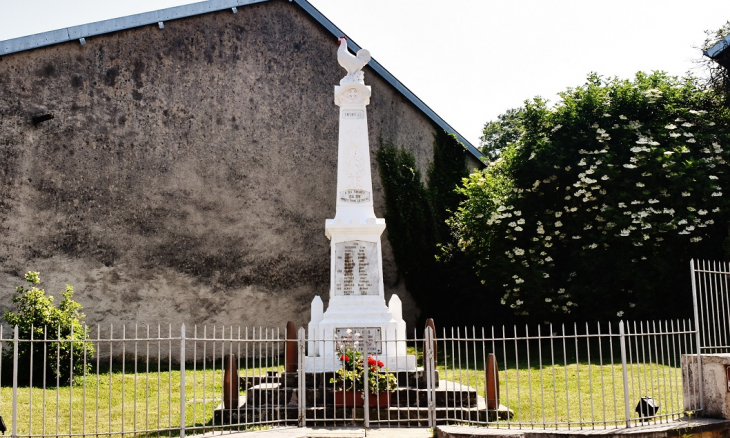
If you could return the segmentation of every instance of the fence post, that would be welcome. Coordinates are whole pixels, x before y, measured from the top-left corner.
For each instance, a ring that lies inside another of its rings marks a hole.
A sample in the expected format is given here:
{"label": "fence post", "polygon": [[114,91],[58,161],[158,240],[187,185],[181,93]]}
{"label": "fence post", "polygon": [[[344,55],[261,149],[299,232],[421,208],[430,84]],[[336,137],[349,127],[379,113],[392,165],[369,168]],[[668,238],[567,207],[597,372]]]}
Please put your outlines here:
{"label": "fence post", "polygon": [[297,389],[298,413],[298,427],[306,427],[306,379],[304,363],[306,351],[305,349],[306,345],[305,327],[300,327],[298,334],[298,351],[297,358],[298,356],[297,364],[298,362],[297,379],[298,385]]}
{"label": "fence post", "polygon": [[428,424],[430,428],[435,427],[435,402],[434,398],[435,384],[435,365],[433,343],[434,334],[431,326],[426,326],[424,344],[425,349],[424,354],[424,366],[426,373],[427,404],[428,410]]}
{"label": "fence post", "polygon": [[[363,393],[364,397],[364,416],[363,420],[365,430],[369,429],[369,415],[370,411],[369,406],[369,367],[369,349],[367,343],[363,343],[364,345],[362,350],[364,354],[363,363],[363,383],[364,389]],[[386,335],[386,342],[387,340],[387,333]]]}
{"label": "fence post", "polygon": [[12,432],[11,434],[13,438],[17,437],[18,395],[18,367],[19,345],[19,329],[17,325],[14,327],[13,356],[13,382],[12,405]]}
{"label": "fence post", "polygon": [[698,302],[696,282],[696,276],[694,259],[690,260],[691,270],[692,285],[693,299],[694,324],[697,353],[697,363],[699,390],[699,409],[704,415],[703,404],[703,378],[701,360],[702,347],[700,341],[700,323],[698,309]]}
{"label": "fence post", "polygon": [[185,393],[185,366],[186,356],[185,347],[186,341],[185,324],[181,324],[181,332],[180,357],[180,410],[181,414],[180,423],[180,438],[185,438],[185,420],[186,414],[185,410],[186,406]]}
{"label": "fence post", "polygon": [[631,428],[630,417],[629,392],[628,381],[627,359],[626,348],[624,324],[622,319],[619,323],[619,329],[620,343],[621,357],[623,380],[623,387],[625,408],[625,412],[626,426]]}

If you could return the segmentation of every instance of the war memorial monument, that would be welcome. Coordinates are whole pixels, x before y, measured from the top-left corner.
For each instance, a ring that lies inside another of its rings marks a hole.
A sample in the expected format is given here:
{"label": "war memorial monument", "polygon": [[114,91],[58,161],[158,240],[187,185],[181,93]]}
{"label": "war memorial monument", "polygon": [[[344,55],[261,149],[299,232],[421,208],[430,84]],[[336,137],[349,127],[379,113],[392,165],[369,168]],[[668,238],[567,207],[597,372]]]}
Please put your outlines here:
{"label": "war memorial monument", "polygon": [[414,371],[416,366],[414,356],[406,354],[406,325],[402,317],[401,300],[394,293],[386,307],[384,293],[382,265],[381,236],[386,227],[385,219],[375,217],[374,208],[366,107],[369,103],[371,88],[365,85],[362,69],[370,59],[370,54],[363,48],[355,57],[347,49],[347,40],[343,37],[339,39],[338,61],[348,72],[334,89],[334,102],[339,108],[339,121],[336,211],[334,219],[326,220],[325,233],[331,242],[329,305],[323,312],[323,301],[317,295],[311,303],[311,320],[308,326],[308,355],[305,361],[306,372],[335,371],[340,365],[336,351],[336,340],[353,332],[361,334],[368,354],[382,355],[388,368],[399,371]]}

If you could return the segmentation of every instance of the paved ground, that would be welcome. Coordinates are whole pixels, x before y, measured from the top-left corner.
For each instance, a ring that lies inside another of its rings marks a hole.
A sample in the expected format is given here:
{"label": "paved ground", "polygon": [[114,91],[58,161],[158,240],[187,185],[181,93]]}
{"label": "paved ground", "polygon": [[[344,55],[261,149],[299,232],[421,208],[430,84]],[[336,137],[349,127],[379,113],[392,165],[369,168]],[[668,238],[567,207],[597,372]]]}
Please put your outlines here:
{"label": "paved ground", "polygon": [[572,430],[538,429],[514,429],[459,426],[437,426],[435,431],[428,428],[387,428],[366,430],[361,428],[300,428],[296,427],[276,428],[264,431],[236,433],[220,432],[213,434],[206,434],[205,436],[221,435],[227,438],[413,438],[477,438],[481,437],[494,438],[500,437],[511,438],[562,438],[599,436],[603,437],[616,436],[631,436],[643,438],[681,437],[693,434],[702,435],[707,432],[730,431],[730,421],[699,418],[676,420],[668,423],[619,429]]}
{"label": "paved ground", "polygon": [[[366,430],[361,428],[308,428],[286,427],[261,431],[237,433],[231,433],[223,432],[222,436],[225,438],[366,438],[388,438],[392,437],[403,438],[430,438],[434,436],[432,430],[428,428],[395,428],[373,429]],[[207,434],[203,436],[221,436],[221,432],[214,434]]]}

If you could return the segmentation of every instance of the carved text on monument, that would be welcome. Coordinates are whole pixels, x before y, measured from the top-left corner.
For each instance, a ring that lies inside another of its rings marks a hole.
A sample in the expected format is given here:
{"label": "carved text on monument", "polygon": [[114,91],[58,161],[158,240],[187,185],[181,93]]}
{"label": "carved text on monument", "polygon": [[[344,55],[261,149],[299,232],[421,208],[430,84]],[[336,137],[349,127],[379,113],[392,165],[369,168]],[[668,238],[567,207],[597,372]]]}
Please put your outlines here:
{"label": "carved text on monument", "polygon": [[340,192],[340,199],[342,202],[355,203],[367,202],[370,201],[370,192],[365,190],[357,189],[349,189]]}
{"label": "carved text on monument", "polygon": [[360,110],[343,110],[342,113],[342,118],[345,119],[364,119],[365,115],[364,111]]}
{"label": "carved text on monument", "polygon": [[335,244],[335,295],[379,295],[378,287],[379,283],[379,269],[377,247],[377,242],[349,241]]}
{"label": "carved text on monument", "polygon": [[346,328],[336,328],[335,331],[337,338],[344,339],[352,336],[346,333],[349,328],[352,332],[360,334],[360,350],[367,354],[382,354],[382,345],[381,330],[379,327],[375,328],[365,327],[350,327]]}

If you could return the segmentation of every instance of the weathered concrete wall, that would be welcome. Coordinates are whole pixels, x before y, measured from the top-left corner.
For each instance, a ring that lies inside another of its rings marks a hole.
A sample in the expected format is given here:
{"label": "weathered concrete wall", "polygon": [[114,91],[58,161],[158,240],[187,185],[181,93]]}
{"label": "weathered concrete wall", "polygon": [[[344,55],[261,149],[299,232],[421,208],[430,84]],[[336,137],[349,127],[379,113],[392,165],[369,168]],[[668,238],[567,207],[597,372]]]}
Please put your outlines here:
{"label": "weathered concrete wall", "polygon": [[471,154],[470,153],[466,153],[466,161],[467,169],[471,172],[475,171],[476,170],[480,170],[484,168],[484,164]]}
{"label": "weathered concrete wall", "polygon": [[[696,411],[702,404],[703,409],[702,416],[709,418],[722,419],[730,419],[730,384],[726,370],[730,363],[730,353],[713,353],[701,355],[701,362],[702,377],[701,381],[697,355],[682,355],[681,359],[682,371],[682,386],[684,411]],[[702,392],[702,400],[699,399]]]}
{"label": "weathered concrete wall", "polygon": [[[276,1],[189,18],[165,23],[164,30],[152,25],[87,39],[87,44],[66,43],[2,57],[0,70],[0,311],[9,308],[12,292],[26,270],[40,270],[47,291],[58,294],[65,282],[73,285],[91,323],[229,324],[283,326],[290,319],[300,326],[308,321],[310,300],[319,293],[327,301],[329,282],[329,242],[324,235],[324,220],[334,216],[338,110],[333,101],[333,88],[345,73],[335,59],[336,40],[293,3]],[[368,68],[365,82],[372,86],[372,99],[368,110],[377,215],[383,216],[383,195],[374,158],[379,138],[412,148],[424,173],[432,154],[432,122]],[[411,323],[418,311],[399,280],[387,237],[383,236],[385,295],[397,292],[404,302],[404,317]],[[48,112],[56,118],[33,126],[31,116]]]}

